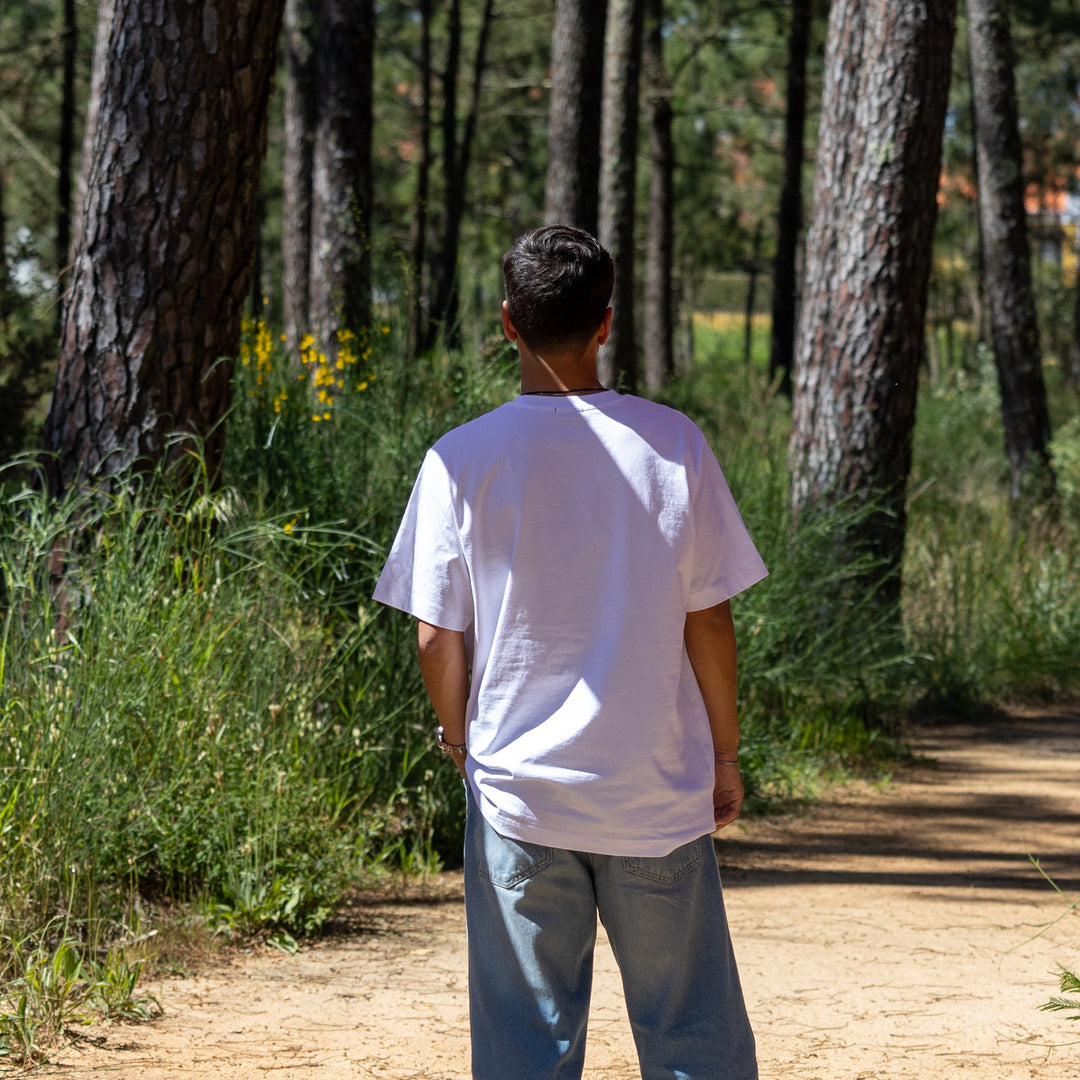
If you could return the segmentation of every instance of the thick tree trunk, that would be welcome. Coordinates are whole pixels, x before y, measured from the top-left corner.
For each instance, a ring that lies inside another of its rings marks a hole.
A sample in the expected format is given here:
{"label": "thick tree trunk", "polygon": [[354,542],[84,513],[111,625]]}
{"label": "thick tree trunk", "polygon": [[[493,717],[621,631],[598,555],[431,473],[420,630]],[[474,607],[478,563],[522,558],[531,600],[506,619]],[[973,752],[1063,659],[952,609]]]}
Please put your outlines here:
{"label": "thick tree trunk", "polygon": [[807,239],[804,295],[797,341],[793,429],[790,448],[795,509],[821,502],[879,500],[846,538],[850,553],[871,553],[881,560],[888,585],[882,597],[886,602],[897,599],[905,526],[905,489],[910,467],[918,375],[925,349],[924,324],[955,14],[954,0],[835,0],[831,11],[812,220]]}
{"label": "thick tree trunk", "polygon": [[421,90],[419,129],[420,154],[417,169],[417,191],[410,237],[409,316],[407,356],[411,362],[420,352],[425,333],[425,304],[424,281],[427,253],[428,205],[431,164],[431,87],[432,83],[431,36],[432,0],[420,0],[421,37],[419,78]]}
{"label": "thick tree trunk", "polygon": [[674,249],[674,148],[672,134],[671,86],[666,71],[663,53],[663,0],[646,0],[645,20],[644,63],[648,84],[651,169],[648,243],[646,259],[644,325],[645,381],[650,393],[657,393],[674,373],[674,310],[672,285]]}
{"label": "thick tree trunk", "polygon": [[312,169],[311,318],[313,330],[328,356],[336,351],[336,332],[345,327],[359,334],[367,331],[371,320],[371,269],[372,149],[374,13],[373,0],[322,0],[318,49],[318,98]]}
{"label": "thick tree trunk", "polygon": [[551,54],[551,86],[547,174],[545,196],[545,221],[549,224],[565,224],[580,228],[595,236],[598,229],[601,125],[603,92],[603,61],[607,0],[557,0]]}
{"label": "thick tree trunk", "polygon": [[135,0],[104,0],[100,11],[78,207],[74,226],[71,275],[63,310],[60,361],[44,436],[53,490],[83,478],[115,474],[141,459],[160,459],[171,432],[178,430],[204,436],[209,468],[215,471],[222,443],[220,422],[230,405],[231,361],[239,347],[241,313],[248,291],[257,196],[265,148],[268,106],[284,0],[211,0],[167,5],[163,13]]}
{"label": "thick tree trunk", "polygon": [[600,240],[613,257],[615,271],[614,310],[610,339],[600,352],[600,375],[608,385],[617,385],[627,393],[637,392],[638,366],[634,311],[634,244],[635,182],[638,132],[638,105],[643,31],[643,0],[610,0],[604,55],[604,88],[601,151]]}
{"label": "thick tree trunk", "polygon": [[792,371],[798,303],[798,246],[802,223],[802,178],[806,105],[806,72],[812,12],[812,0],[792,0],[787,75],[783,183],[778,214],[777,246],[775,260],[769,371],[770,381],[779,377],[779,390],[790,397],[792,390]]}
{"label": "thick tree trunk", "polygon": [[434,319],[429,329],[427,346],[434,345],[437,334],[441,332],[448,347],[459,348],[461,344],[459,317],[459,277],[458,272],[461,224],[464,213],[468,171],[479,113],[479,108],[491,23],[495,13],[494,0],[486,0],[479,30],[472,74],[472,86],[469,106],[460,143],[457,137],[456,81],[460,52],[460,19],[458,0],[453,0],[447,70],[444,76],[444,109],[443,122],[446,165],[446,217],[435,279],[437,286],[432,306]]}
{"label": "thick tree trunk", "polygon": [[317,64],[318,0],[286,0],[284,45],[285,51],[284,134],[282,229],[282,291],[284,331],[289,350],[295,353],[299,342],[310,328],[311,223],[313,156],[317,111],[316,74]]}
{"label": "thick tree trunk", "polygon": [[990,319],[991,337],[1000,381],[1006,453],[1011,473],[1010,496],[1015,501],[1027,492],[1039,500],[1053,495],[1053,477],[1049,457],[1050,424],[1042,370],[1023,199],[1022,152],[1018,121],[1008,16],[1005,0],[968,0],[967,6],[979,184],[979,210],[983,255],[983,272]]}
{"label": "thick tree trunk", "polygon": [[77,32],[75,0],[64,0],[64,11],[62,75],[62,92],[57,183],[57,211],[56,256],[58,297],[61,302],[67,283],[65,273],[68,263],[71,235],[72,181],[74,154],[74,133],[76,108],[75,83]]}

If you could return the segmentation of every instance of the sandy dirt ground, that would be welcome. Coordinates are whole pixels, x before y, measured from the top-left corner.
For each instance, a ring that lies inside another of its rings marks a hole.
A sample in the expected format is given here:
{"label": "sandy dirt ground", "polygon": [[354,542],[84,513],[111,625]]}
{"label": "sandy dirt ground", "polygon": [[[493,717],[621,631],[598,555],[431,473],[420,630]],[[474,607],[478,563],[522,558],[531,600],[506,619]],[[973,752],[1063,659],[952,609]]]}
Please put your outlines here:
{"label": "sandy dirt ground", "polygon": [[[970,1076],[985,1080],[1076,1080],[1080,1075],[1079,1025],[1037,1007],[1056,991],[1055,965],[1080,963],[1080,914],[1067,909],[1028,859],[1034,856],[1070,898],[1080,896],[1080,712],[1015,712],[975,725],[930,727],[917,732],[914,747],[925,759],[897,774],[890,784],[847,787],[805,815],[739,824],[722,833],[717,844],[734,941],[759,1049],[761,1076],[800,1080],[932,1080]],[[460,876],[447,874],[396,902],[359,900],[343,914],[336,933],[292,956],[268,950],[245,954],[191,977],[158,979],[151,987],[165,1009],[161,1019],[142,1025],[99,1026],[35,1073],[76,1078],[108,1075],[136,1080],[301,1080],[406,1080],[460,1080],[468,1076],[466,967]],[[614,961],[605,943],[599,949],[586,1071],[589,1080],[627,1080],[638,1075]]]}

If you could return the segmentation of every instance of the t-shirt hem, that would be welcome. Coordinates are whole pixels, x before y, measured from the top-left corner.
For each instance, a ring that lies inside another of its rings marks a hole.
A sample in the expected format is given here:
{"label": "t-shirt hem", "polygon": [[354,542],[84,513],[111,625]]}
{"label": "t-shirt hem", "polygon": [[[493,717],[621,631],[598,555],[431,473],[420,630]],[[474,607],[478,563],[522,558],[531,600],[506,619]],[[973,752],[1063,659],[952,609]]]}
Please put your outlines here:
{"label": "t-shirt hem", "polygon": [[710,588],[698,590],[690,594],[687,601],[687,611],[703,610],[721,603],[744,591],[768,576],[768,571],[763,563],[748,564],[735,573],[728,576],[721,582]]}
{"label": "t-shirt hem", "polygon": [[685,830],[659,838],[643,838],[640,833],[618,835],[582,834],[537,826],[523,826],[518,820],[511,818],[488,806],[481,798],[478,803],[485,818],[495,831],[507,838],[541,846],[600,855],[649,858],[666,856],[676,849],[715,831],[715,824],[711,819],[698,827],[689,827]]}
{"label": "t-shirt hem", "polygon": [[405,613],[428,624],[444,629],[459,632],[466,632],[472,624],[470,619],[463,623],[461,618],[440,609],[427,607],[416,602],[412,597],[402,598],[389,588],[376,587],[371,597],[377,602]]}

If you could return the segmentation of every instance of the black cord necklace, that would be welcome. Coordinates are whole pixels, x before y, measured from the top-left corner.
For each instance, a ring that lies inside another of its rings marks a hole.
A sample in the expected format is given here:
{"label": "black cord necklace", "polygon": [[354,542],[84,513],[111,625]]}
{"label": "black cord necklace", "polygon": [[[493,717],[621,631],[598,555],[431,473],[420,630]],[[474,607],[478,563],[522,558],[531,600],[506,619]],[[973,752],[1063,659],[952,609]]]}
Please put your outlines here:
{"label": "black cord necklace", "polygon": [[595,386],[574,389],[562,390],[548,390],[526,391],[521,392],[523,396],[566,396],[588,394],[601,392],[606,390],[607,388],[603,386]]}

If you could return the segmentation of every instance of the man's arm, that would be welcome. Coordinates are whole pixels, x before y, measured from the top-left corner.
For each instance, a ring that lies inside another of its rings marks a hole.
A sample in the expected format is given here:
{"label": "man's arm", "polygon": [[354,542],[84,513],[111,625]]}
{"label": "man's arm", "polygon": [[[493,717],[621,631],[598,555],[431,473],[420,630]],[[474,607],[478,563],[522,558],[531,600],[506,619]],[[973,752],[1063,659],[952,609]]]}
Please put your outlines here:
{"label": "man's arm", "polygon": [[743,786],[737,762],[739,735],[736,702],[737,655],[735,632],[729,600],[713,607],[688,613],[685,622],[684,637],[686,649],[705,703],[712,736],[715,766],[714,801],[714,818],[717,829],[726,825],[738,817],[743,799]]}
{"label": "man's arm", "polygon": [[[419,663],[426,689],[443,732],[444,741],[451,744],[466,744],[466,710],[469,693],[469,674],[463,632],[444,629],[418,620],[418,651]],[[453,754],[452,757],[461,775],[465,777],[465,754]]]}

